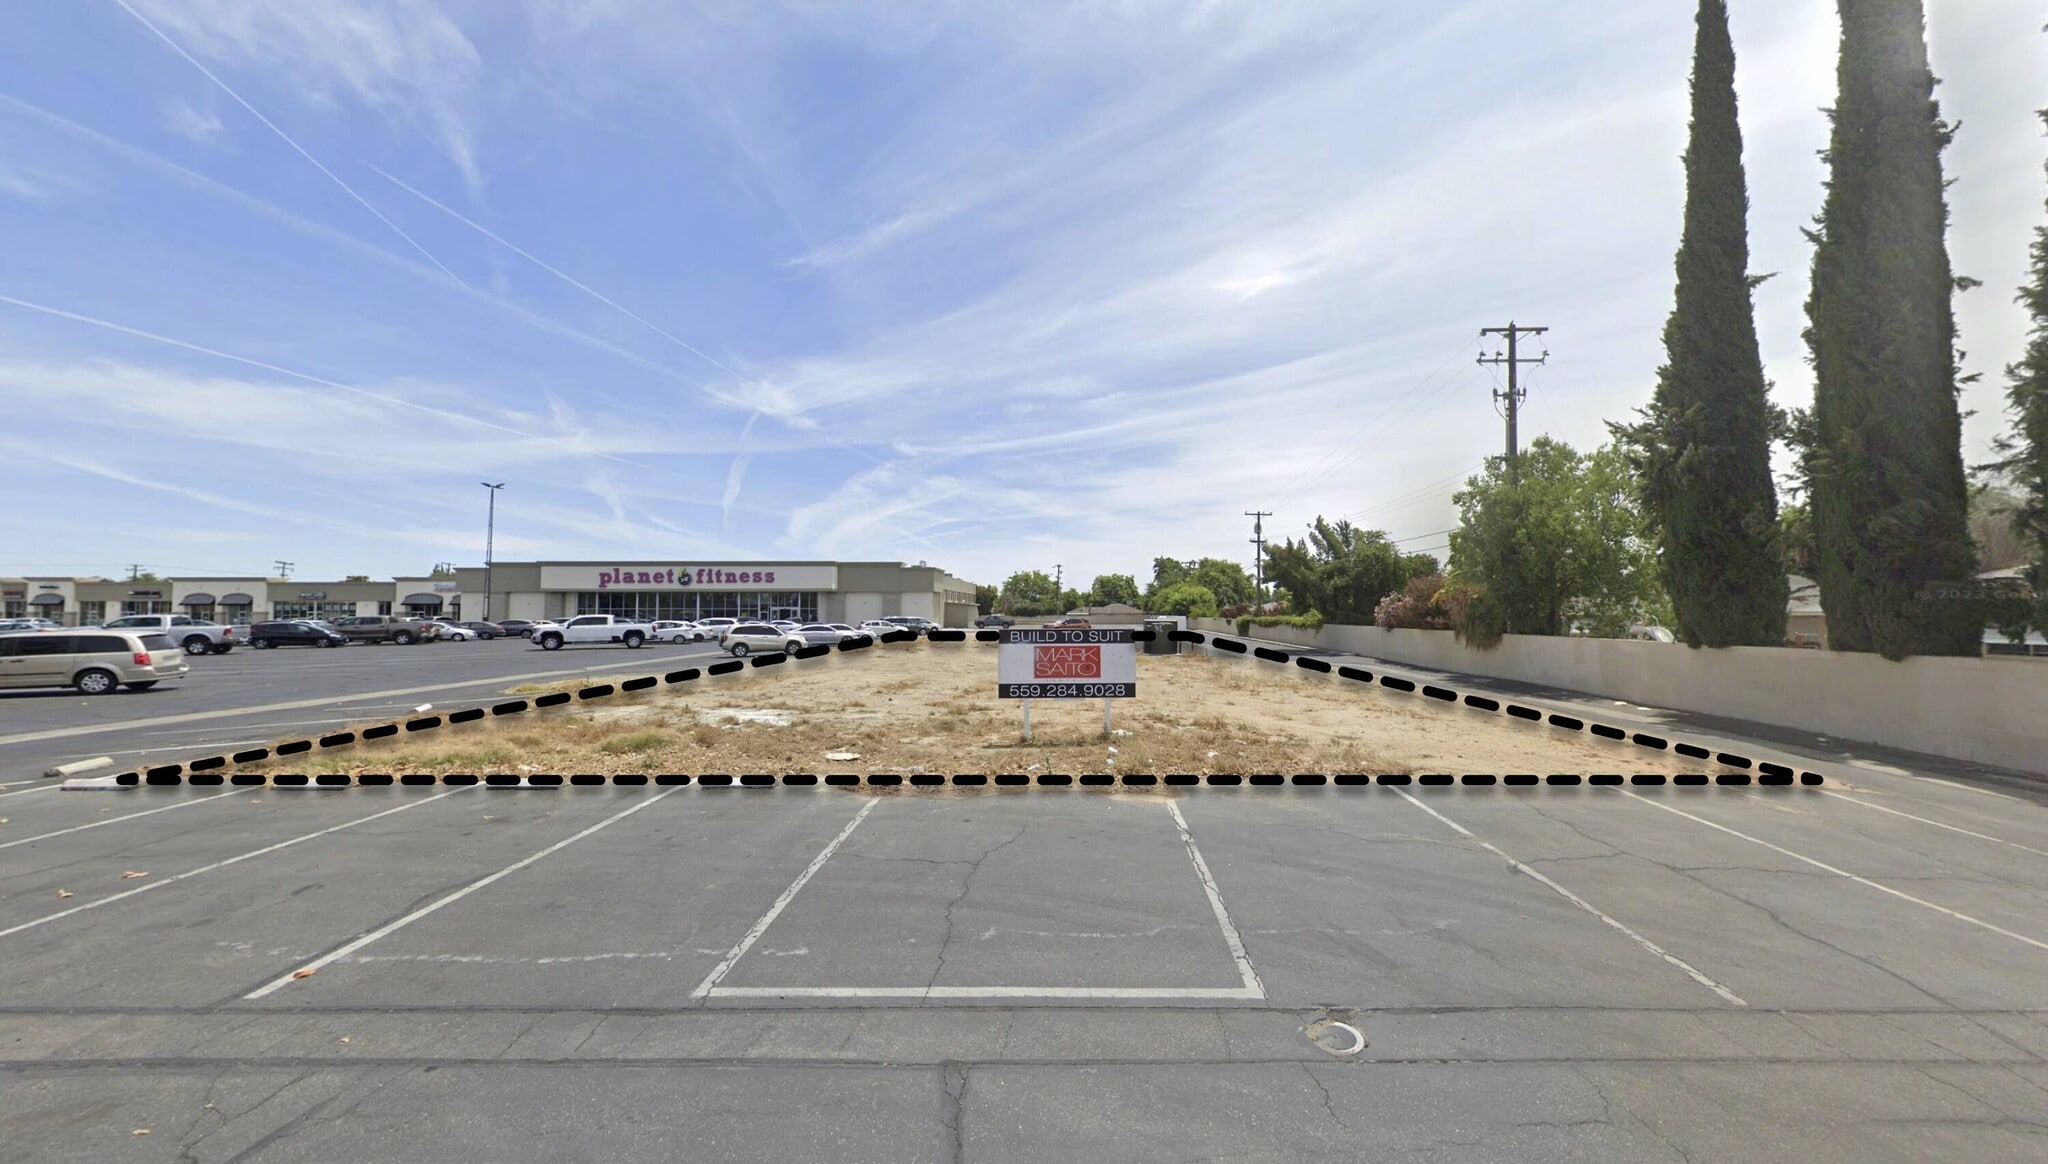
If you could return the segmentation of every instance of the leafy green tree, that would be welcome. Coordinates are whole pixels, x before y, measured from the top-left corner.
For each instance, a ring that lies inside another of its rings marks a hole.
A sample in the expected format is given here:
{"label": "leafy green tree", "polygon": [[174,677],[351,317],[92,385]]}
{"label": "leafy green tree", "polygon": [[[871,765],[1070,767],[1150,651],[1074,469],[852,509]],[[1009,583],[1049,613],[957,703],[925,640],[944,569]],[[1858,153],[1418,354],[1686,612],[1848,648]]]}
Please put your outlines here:
{"label": "leafy green tree", "polygon": [[1408,580],[1442,574],[1442,564],[1435,555],[1427,553],[1411,553],[1400,556],[1404,577]]}
{"label": "leafy green tree", "polygon": [[1211,591],[1220,605],[1236,605],[1252,603],[1255,599],[1253,579],[1242,565],[1234,561],[1217,558],[1201,558],[1191,573],[1189,580]]}
{"label": "leafy green tree", "polygon": [[1073,588],[1069,588],[1059,592],[1058,609],[1055,613],[1069,613],[1079,610],[1085,605],[1083,593]]}
{"label": "leafy green tree", "polygon": [[1217,617],[1220,607],[1215,593],[1207,588],[1191,581],[1182,581],[1163,587],[1154,593],[1147,608],[1149,613],[1182,615],[1193,617],[1210,618]]}
{"label": "leafy green tree", "polygon": [[1820,593],[1831,649],[1902,658],[1914,654],[1979,655],[1982,613],[1966,602],[1924,600],[1930,582],[1970,580],[1976,563],[1968,532],[1952,298],[1971,282],[1954,277],[1944,241],[1948,220],[1940,156],[1954,134],[1933,97],[1921,0],[1837,0],[1842,29],[1826,198],[1817,222],[1807,336],[1817,381],[1808,444],[1800,452],[1809,487]]}
{"label": "leafy green tree", "polygon": [[975,588],[975,601],[979,615],[993,614],[1001,593],[998,587],[979,583]]}
{"label": "leafy green tree", "polygon": [[1810,511],[1804,503],[1785,505],[1779,511],[1778,530],[1782,567],[1786,574],[1812,578],[1816,570],[1814,540]]}
{"label": "leafy green tree", "polygon": [[997,604],[997,610],[1006,615],[1032,617],[1064,613],[1059,590],[1051,576],[1042,571],[1021,571],[1012,574],[1003,586]]}
{"label": "leafy green tree", "polygon": [[[2031,279],[2018,296],[2031,318],[2029,341],[2020,359],[2008,368],[2008,409],[2013,419],[2012,431],[1999,437],[1995,446],[2002,459],[1993,466],[2013,489],[2013,503],[2010,507],[2011,530],[2022,542],[2017,555],[2030,566],[2027,575],[2036,603],[2028,621],[2036,628],[2048,627],[2048,227],[2037,228],[2030,249],[2032,264]],[[2048,122],[2048,109],[2039,113]]]}
{"label": "leafy green tree", "polygon": [[1142,596],[1135,580],[1131,575],[1118,574],[1098,575],[1089,588],[1085,605],[1102,606],[1118,603],[1137,605],[1141,602]]}
{"label": "leafy green tree", "polygon": [[[1298,542],[1291,538],[1267,547],[1266,575],[1298,599],[1295,605],[1320,613],[1327,623],[1342,625],[1371,625],[1377,605],[1389,594],[1401,591],[1409,576],[1409,564],[1383,531],[1368,531],[1340,519],[1333,523],[1319,516],[1309,529],[1308,539]],[[1434,559],[1422,554],[1428,566],[1435,567]]]}
{"label": "leafy green tree", "polygon": [[1520,452],[1515,479],[1510,479],[1504,457],[1489,458],[1485,472],[1453,497],[1461,512],[1460,527],[1450,535],[1451,566],[1455,577],[1480,589],[1470,603],[1472,641],[1483,645],[1501,633],[1561,635],[1576,625],[1589,635],[1618,635],[1632,622],[1662,622],[1669,617],[1645,520],[1635,506],[1633,472],[1624,454],[1612,445],[1583,456],[1564,443],[1544,435]]}
{"label": "leafy green tree", "polygon": [[1151,584],[1146,588],[1148,596],[1177,583],[1189,580],[1192,573],[1192,566],[1181,560],[1168,557],[1155,557]]}
{"label": "leafy green tree", "polygon": [[1663,331],[1666,356],[1651,403],[1635,425],[1611,425],[1635,469],[1642,508],[1661,551],[1661,574],[1673,605],[1677,638],[1691,646],[1778,645],[1784,641],[1788,589],[1774,544],[1777,520],[1769,447],[1782,422],[1768,399],[1751,299],[1756,279],[1748,274],[1747,197],[1734,79],[1735,61],[1724,0],[1699,0],[1692,86],[1691,138],[1684,160],[1688,186],[1683,233],[1676,261],[1676,303]]}

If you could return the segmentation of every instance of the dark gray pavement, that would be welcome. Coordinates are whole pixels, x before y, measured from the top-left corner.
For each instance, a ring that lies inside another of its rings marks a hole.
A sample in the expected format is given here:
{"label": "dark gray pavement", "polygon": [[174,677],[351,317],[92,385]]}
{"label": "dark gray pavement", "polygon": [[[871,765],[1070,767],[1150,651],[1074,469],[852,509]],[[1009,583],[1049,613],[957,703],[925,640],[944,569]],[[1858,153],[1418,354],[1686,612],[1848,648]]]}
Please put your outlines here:
{"label": "dark gray pavement", "polygon": [[1885,788],[1198,788],[1155,793],[1040,789],[401,788],[66,791],[0,800],[0,1141],[0,1160],[1019,1160],[1129,1159],[2038,1160],[2048,1151],[2048,810],[1995,792],[1880,773]]}
{"label": "dark gray pavement", "polygon": [[654,673],[726,658],[713,644],[651,644],[637,650],[607,645],[585,645],[549,652],[518,638],[455,643],[356,645],[341,649],[285,648],[259,651],[241,647],[225,655],[192,657],[190,678],[155,690],[86,697],[70,690],[0,691],[0,782],[36,777],[56,765],[107,755],[120,771],[263,744],[291,735],[314,735],[346,724],[406,715],[422,703],[451,708],[484,704],[514,685],[620,672]]}

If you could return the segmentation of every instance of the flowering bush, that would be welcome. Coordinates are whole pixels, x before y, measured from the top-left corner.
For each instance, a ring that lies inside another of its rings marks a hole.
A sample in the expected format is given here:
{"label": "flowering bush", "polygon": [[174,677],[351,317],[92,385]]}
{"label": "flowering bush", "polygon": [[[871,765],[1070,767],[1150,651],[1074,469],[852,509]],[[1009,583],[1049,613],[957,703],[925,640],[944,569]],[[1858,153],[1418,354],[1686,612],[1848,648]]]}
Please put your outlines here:
{"label": "flowering bush", "polygon": [[1411,579],[1403,590],[1386,595],[1375,607],[1374,624],[1384,629],[1453,629],[1456,618],[1448,600],[1454,595],[1442,574],[1428,574]]}

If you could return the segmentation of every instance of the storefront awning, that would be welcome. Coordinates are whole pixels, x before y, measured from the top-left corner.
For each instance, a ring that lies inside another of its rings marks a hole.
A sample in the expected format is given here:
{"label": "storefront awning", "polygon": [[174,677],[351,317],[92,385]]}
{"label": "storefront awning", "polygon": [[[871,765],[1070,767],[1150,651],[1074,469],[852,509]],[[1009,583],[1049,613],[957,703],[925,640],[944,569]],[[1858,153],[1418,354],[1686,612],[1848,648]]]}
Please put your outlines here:
{"label": "storefront awning", "polygon": [[230,593],[220,597],[217,605],[228,606],[253,606],[253,601],[249,595],[242,593]]}
{"label": "storefront awning", "polygon": [[403,605],[420,606],[429,606],[438,607],[443,604],[443,599],[438,595],[427,593],[416,593],[403,598]]}
{"label": "storefront awning", "polygon": [[181,600],[180,604],[186,606],[205,606],[215,604],[215,596],[207,593],[191,593]]}
{"label": "storefront awning", "polygon": [[28,605],[39,606],[63,606],[66,599],[59,593],[39,593],[28,600]]}

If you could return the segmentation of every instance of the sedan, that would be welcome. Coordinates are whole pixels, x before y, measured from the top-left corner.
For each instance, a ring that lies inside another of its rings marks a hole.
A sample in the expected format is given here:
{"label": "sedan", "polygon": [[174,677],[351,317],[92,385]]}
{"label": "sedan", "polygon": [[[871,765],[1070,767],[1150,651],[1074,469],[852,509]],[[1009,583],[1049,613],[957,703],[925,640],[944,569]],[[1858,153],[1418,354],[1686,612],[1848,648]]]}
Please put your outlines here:
{"label": "sedan", "polygon": [[503,636],[508,633],[497,624],[485,621],[466,621],[452,623],[458,627],[471,631],[479,639],[488,640]]}
{"label": "sedan", "polygon": [[529,637],[532,628],[535,624],[534,620],[516,619],[499,620],[496,624],[503,634],[524,637]]}
{"label": "sedan", "polygon": [[434,621],[426,624],[434,633],[438,639],[450,641],[472,641],[479,637],[476,632],[460,624],[442,621]]}
{"label": "sedan", "polygon": [[276,620],[259,622],[248,628],[249,645],[254,649],[273,649],[280,646],[298,645],[330,648],[348,645],[350,640],[338,630],[330,626],[310,620]]}
{"label": "sedan", "polygon": [[780,630],[769,624],[740,623],[724,631],[719,640],[721,648],[738,658],[751,652],[776,651],[791,655],[809,645],[803,636]]}
{"label": "sedan", "polygon": [[1090,629],[1091,625],[1087,619],[1076,616],[1069,616],[1044,624],[1044,629]]}
{"label": "sedan", "polygon": [[865,621],[859,625],[859,629],[879,640],[882,636],[892,633],[906,633],[915,634],[911,630],[898,624],[879,619]]}
{"label": "sedan", "polygon": [[710,632],[686,620],[665,620],[652,623],[655,640],[674,643],[701,642],[710,637]]}
{"label": "sedan", "polygon": [[832,624],[814,623],[799,626],[793,633],[803,637],[807,643],[814,645],[836,645],[842,642],[869,637],[868,633],[844,624]]}

